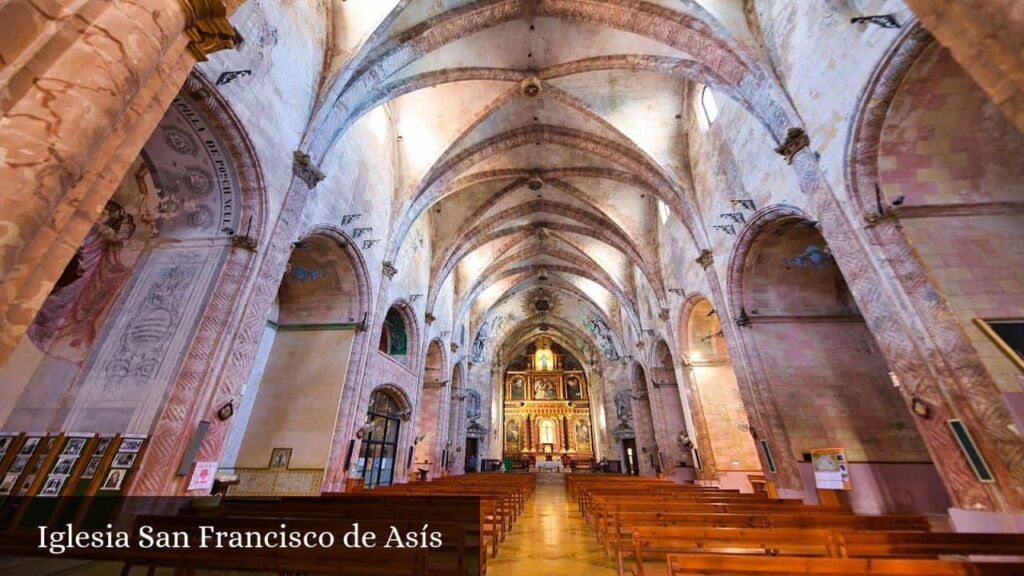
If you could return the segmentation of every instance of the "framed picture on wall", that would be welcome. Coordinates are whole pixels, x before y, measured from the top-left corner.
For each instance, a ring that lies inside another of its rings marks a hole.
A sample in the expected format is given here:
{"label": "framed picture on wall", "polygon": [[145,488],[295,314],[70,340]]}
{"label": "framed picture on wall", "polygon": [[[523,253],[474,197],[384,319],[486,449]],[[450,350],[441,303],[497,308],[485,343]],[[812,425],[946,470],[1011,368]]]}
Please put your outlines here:
{"label": "framed picture on wall", "polygon": [[82,479],[90,479],[94,477],[98,469],[102,459],[102,457],[98,456],[91,457],[84,470],[81,476]]}
{"label": "framed picture on wall", "polygon": [[66,476],[49,476],[45,482],[39,494],[40,496],[47,497],[54,497],[59,496],[62,487],[66,479]]}
{"label": "framed picture on wall", "polygon": [[32,454],[35,450],[39,443],[41,439],[38,437],[31,437],[26,439],[19,452],[19,454],[28,455]]}
{"label": "framed picture on wall", "polygon": [[292,452],[292,448],[274,448],[272,451],[269,468],[274,469],[281,469],[288,468]]}
{"label": "framed picture on wall", "polygon": [[123,452],[118,452],[115,456],[111,465],[114,468],[131,468],[135,461],[137,453]]}
{"label": "framed picture on wall", "polygon": [[145,439],[139,438],[123,438],[118,449],[119,452],[139,452]]}
{"label": "framed picture on wall", "polygon": [[81,454],[82,450],[86,443],[87,439],[85,438],[70,438],[64,448],[62,454],[67,455],[77,456]]}
{"label": "framed picture on wall", "polygon": [[55,466],[51,473],[54,476],[65,476],[69,474],[77,458],[76,456],[60,456],[57,461]]}
{"label": "framed picture on wall", "polygon": [[6,474],[3,478],[2,482],[0,482],[0,495],[7,495],[12,493],[15,484],[20,474]]}
{"label": "framed picture on wall", "polygon": [[114,490],[112,491],[120,490],[128,470],[123,469],[111,469],[99,490]]}

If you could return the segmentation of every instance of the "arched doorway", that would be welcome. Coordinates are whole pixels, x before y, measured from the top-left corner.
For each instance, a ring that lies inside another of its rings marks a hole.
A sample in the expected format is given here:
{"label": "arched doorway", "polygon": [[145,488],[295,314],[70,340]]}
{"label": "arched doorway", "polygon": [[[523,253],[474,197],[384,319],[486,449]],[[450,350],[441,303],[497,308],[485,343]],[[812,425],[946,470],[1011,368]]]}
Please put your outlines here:
{"label": "arched doorway", "polygon": [[[889,374],[889,369],[825,241],[814,223],[789,210],[764,213],[752,222],[750,233],[755,234],[742,266],[742,286],[736,303],[738,330],[767,395],[766,407],[775,413],[766,420],[774,438],[786,438],[785,445],[771,446],[776,460],[790,459],[786,465],[798,468],[800,476],[812,478],[811,450],[843,447],[852,477],[860,477],[847,495],[857,512],[878,513],[899,510],[936,510],[949,504],[932,498],[941,483],[908,410]],[[803,486],[805,498],[816,499],[814,485]],[[893,478],[915,476],[914,488]]]}
{"label": "arched doorway", "polygon": [[453,368],[451,376],[451,394],[447,399],[449,403],[447,437],[443,454],[443,464],[445,472],[460,473],[464,470],[463,463],[458,457],[462,452],[463,435],[459,433],[464,427],[463,420],[464,412],[460,398],[465,394],[463,381],[461,363]]}
{"label": "arched doorway", "polygon": [[431,475],[436,475],[439,471],[440,448],[446,438],[446,428],[442,420],[442,403],[448,383],[445,377],[444,355],[440,340],[433,340],[428,347],[425,363],[417,417],[417,429],[415,457],[416,469],[426,470]]}
{"label": "arched doorway", "polygon": [[659,473],[662,469],[660,450],[657,442],[646,374],[642,366],[637,362],[634,366],[630,395],[633,401],[633,414],[635,437],[623,439],[623,453],[627,470],[634,474],[642,474],[651,475]]}
{"label": "arched doorway", "polygon": [[398,447],[402,423],[407,417],[399,401],[394,394],[384,389],[377,389],[371,394],[365,422],[358,464],[359,468],[359,475],[363,478],[365,487],[386,486],[393,483],[396,459],[400,456]]}
{"label": "arched doorway", "polygon": [[662,426],[665,430],[667,445],[661,446],[665,470],[669,473],[673,468],[690,465],[691,456],[680,439],[689,436],[682,399],[682,392],[677,382],[673,359],[669,346],[664,340],[659,340],[655,346],[652,366],[651,367],[653,404],[660,408]]}
{"label": "arched doorway", "polygon": [[696,297],[689,302],[681,319],[679,339],[683,360],[690,383],[691,406],[705,477],[718,482],[723,487],[751,490],[746,474],[761,472],[760,465],[750,433],[750,427],[733,368],[719,314],[710,301],[702,297]]}

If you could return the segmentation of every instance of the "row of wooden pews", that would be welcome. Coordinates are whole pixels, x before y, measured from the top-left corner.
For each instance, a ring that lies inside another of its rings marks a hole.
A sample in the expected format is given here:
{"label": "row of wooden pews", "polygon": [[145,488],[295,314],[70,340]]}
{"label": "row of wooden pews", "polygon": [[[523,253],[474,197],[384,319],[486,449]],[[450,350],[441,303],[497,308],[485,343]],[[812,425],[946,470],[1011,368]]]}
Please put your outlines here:
{"label": "row of wooden pews", "polygon": [[409,496],[451,495],[476,497],[480,498],[481,553],[480,564],[482,573],[486,573],[487,551],[492,557],[497,555],[500,542],[504,541],[512,526],[522,513],[526,502],[533,494],[535,487],[535,475],[526,473],[496,474],[481,473],[446,477],[427,482],[414,482],[383,487],[378,487],[372,490],[372,494],[393,494]]}
{"label": "row of wooden pews", "polygon": [[[694,485],[679,485],[666,480],[631,476],[580,476],[567,477],[567,491],[610,559],[615,559],[620,576],[630,573],[640,576],[656,573],[672,575],[779,574],[1009,574],[1024,575],[1024,535],[939,533],[931,532],[926,517],[899,515],[860,516],[843,507],[808,506],[797,500],[772,499],[763,494],[748,494]],[[985,556],[986,563],[954,560],[948,557]]]}
{"label": "row of wooden pews", "polygon": [[[493,555],[534,491],[533,474],[476,474],[354,492],[325,494],[320,497],[250,498],[228,499],[209,505],[187,508],[172,514],[147,514],[133,517],[134,535],[142,525],[150,527],[156,532],[186,534],[193,545],[187,550],[166,547],[109,549],[68,548],[61,558],[119,564],[122,575],[136,573],[138,568],[151,575],[159,568],[172,568],[176,574],[193,574],[214,571],[255,572],[285,574],[343,574],[377,576],[465,576],[485,573],[489,553]],[[333,533],[339,544],[328,548],[278,547],[270,549],[198,548],[202,526],[215,526],[218,532],[276,532],[284,523],[291,532]],[[39,548],[39,530],[10,530],[0,535],[0,556],[37,557],[48,554]],[[398,548],[381,546],[393,527],[402,535],[422,532],[425,525],[442,536],[443,546],[429,550],[413,546]],[[342,534],[352,530],[353,523],[359,523],[359,532],[378,534],[376,548],[353,548],[341,545]]]}

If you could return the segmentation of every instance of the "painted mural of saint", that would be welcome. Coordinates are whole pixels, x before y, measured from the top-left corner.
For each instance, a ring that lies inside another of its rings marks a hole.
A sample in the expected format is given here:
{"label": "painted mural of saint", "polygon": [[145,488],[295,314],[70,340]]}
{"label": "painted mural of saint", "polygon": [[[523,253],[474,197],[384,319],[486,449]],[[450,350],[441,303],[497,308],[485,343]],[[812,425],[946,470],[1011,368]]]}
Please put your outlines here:
{"label": "painted mural of saint", "polygon": [[513,399],[525,399],[525,384],[523,378],[519,377],[516,377],[512,379],[510,387],[510,397]]}
{"label": "painted mural of saint", "polygon": [[571,400],[578,400],[582,398],[581,383],[576,377],[571,377],[566,380],[566,390],[567,398]]}
{"label": "painted mural of saint", "polygon": [[589,425],[584,421],[578,420],[575,427],[577,444],[590,444],[590,430]]}
{"label": "painted mural of saint", "polygon": [[512,445],[518,445],[520,436],[519,433],[519,427],[518,422],[513,420],[508,423],[506,435],[506,443]]}
{"label": "painted mural of saint", "polygon": [[539,400],[552,399],[556,399],[556,394],[554,382],[545,379],[536,382],[534,389],[534,398]]}

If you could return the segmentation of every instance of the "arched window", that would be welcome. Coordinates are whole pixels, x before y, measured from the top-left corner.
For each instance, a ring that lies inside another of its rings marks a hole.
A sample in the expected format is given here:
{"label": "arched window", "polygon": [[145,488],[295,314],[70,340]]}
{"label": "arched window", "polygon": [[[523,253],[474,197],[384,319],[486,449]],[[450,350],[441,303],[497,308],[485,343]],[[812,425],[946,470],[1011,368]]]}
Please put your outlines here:
{"label": "arched window", "polygon": [[379,346],[380,351],[392,356],[403,356],[407,354],[408,341],[407,332],[405,321],[401,314],[396,308],[392,307],[387,313],[382,330]]}
{"label": "arched window", "polygon": [[662,201],[658,198],[657,203],[658,211],[660,219],[661,224],[664,225],[667,221],[670,214],[670,210],[667,204]]}
{"label": "arched window", "polygon": [[700,110],[698,115],[701,128],[704,131],[708,130],[717,118],[719,114],[719,110],[712,91],[708,86],[703,86],[701,91],[700,102]]}

